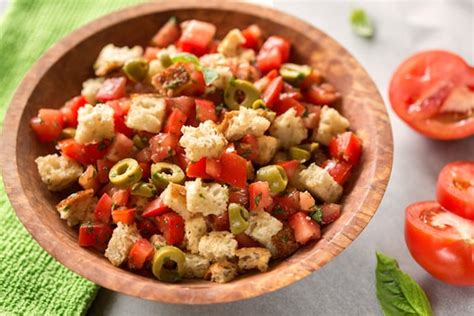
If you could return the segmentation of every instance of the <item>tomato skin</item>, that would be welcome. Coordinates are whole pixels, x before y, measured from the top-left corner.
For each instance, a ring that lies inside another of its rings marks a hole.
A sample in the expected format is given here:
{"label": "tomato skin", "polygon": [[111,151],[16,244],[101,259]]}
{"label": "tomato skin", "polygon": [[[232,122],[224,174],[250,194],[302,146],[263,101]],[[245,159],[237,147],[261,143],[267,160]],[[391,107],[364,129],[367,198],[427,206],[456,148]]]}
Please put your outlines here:
{"label": "tomato skin", "polygon": [[116,77],[110,78],[105,80],[97,93],[96,98],[99,102],[104,102],[119,99],[125,96],[125,89],[127,81],[125,77]]}
{"label": "tomato skin", "polygon": [[35,133],[40,142],[48,142],[53,141],[58,139],[61,133],[62,129],[64,125],[62,113],[58,110],[50,109],[40,109],[37,117],[32,118],[30,121],[30,125]]}
{"label": "tomato skin", "polygon": [[234,236],[235,240],[238,242],[238,248],[257,247],[262,247],[262,245],[258,242],[254,240],[250,237],[244,233],[240,233],[240,234]]}
{"label": "tomato skin", "polygon": [[152,244],[146,239],[137,240],[130,250],[128,258],[128,264],[129,268],[135,270],[142,269],[146,261],[150,260],[154,252],[154,248]]}
{"label": "tomato skin", "polygon": [[80,247],[94,247],[100,249],[105,249],[109,240],[112,235],[113,229],[108,224],[100,223],[86,223],[81,225],[79,229],[79,235],[78,239]]}
{"label": "tomato skin", "polygon": [[61,154],[82,164],[85,165],[89,164],[89,159],[85,154],[83,145],[78,143],[72,138],[68,139],[67,139],[59,141],[57,145],[57,149],[60,150]]}
{"label": "tomato skin", "polygon": [[278,72],[276,69],[272,69],[274,70],[269,71],[265,76],[259,79],[255,82],[254,81],[254,86],[260,91],[264,91],[272,81],[274,79],[278,76]]}
{"label": "tomato skin", "polygon": [[301,163],[297,160],[290,160],[288,161],[278,162],[277,164],[283,167],[289,179],[293,178],[294,176],[298,171],[300,164]]}
{"label": "tomato skin", "polygon": [[119,223],[120,222],[124,224],[128,224],[129,225],[134,223],[135,217],[135,212],[136,212],[134,208],[130,209],[122,209],[114,210],[112,213],[113,222],[115,223]]}
{"label": "tomato skin", "polygon": [[212,214],[208,216],[209,221],[213,230],[218,231],[228,231],[230,226],[229,217],[228,211],[226,211],[222,214],[218,215],[214,215]]}
{"label": "tomato skin", "polygon": [[109,178],[108,175],[110,170],[113,166],[115,163],[106,159],[99,159],[98,161],[97,159],[97,164],[98,178],[100,183],[104,184],[109,182]]}
{"label": "tomato skin", "polygon": [[108,223],[110,223],[113,201],[111,197],[106,193],[103,193],[103,194],[97,203],[96,207],[94,211],[94,217],[96,221],[107,224]]}
{"label": "tomato skin", "polygon": [[207,179],[211,177],[206,173],[206,159],[205,157],[198,160],[200,161],[195,162],[191,162],[188,166],[186,170],[186,173],[187,177],[196,178],[200,178]]}
{"label": "tomato skin", "polygon": [[281,94],[279,99],[273,107],[273,109],[278,114],[276,115],[280,115],[284,113],[291,108],[292,108],[296,111],[296,115],[302,117],[305,112],[305,108],[302,104],[292,97],[287,95],[286,95]]}
{"label": "tomato skin", "polygon": [[434,227],[426,222],[427,219],[431,222],[428,215],[444,213],[458,221],[470,222],[471,238],[474,238],[474,222],[459,217],[444,210],[437,202],[431,201],[425,201],[412,204],[407,207],[405,215],[405,239],[409,250],[414,259],[428,272],[436,278],[446,283],[456,285],[470,286],[474,285],[474,262],[473,258],[474,250],[474,243],[464,240],[452,227],[447,229],[442,229]]}
{"label": "tomato skin", "polygon": [[177,109],[173,109],[173,110],[167,119],[164,129],[164,132],[167,133],[173,134],[179,136],[182,134],[181,129],[185,123],[187,118],[186,116],[181,110]]}
{"label": "tomato skin", "polygon": [[113,203],[117,206],[126,206],[128,202],[130,195],[130,190],[128,189],[118,189],[114,187],[112,191],[112,197]]}
{"label": "tomato skin", "polygon": [[149,62],[158,58],[157,55],[160,49],[156,47],[155,47],[147,46],[144,53],[144,59],[148,61]]}
{"label": "tomato skin", "polygon": [[248,160],[253,160],[257,159],[259,150],[257,138],[254,135],[248,134],[242,138],[239,142],[235,143],[236,147],[236,150],[238,154]]}
{"label": "tomato skin", "polygon": [[362,152],[362,144],[359,138],[352,132],[346,132],[336,136],[330,141],[329,148],[330,153],[333,158],[341,160],[347,162],[352,165],[357,165],[360,159]]}
{"label": "tomato skin", "polygon": [[153,200],[146,205],[142,214],[143,217],[155,217],[171,211],[163,202],[161,198],[159,197],[154,200]]}
{"label": "tomato skin", "polygon": [[105,158],[110,161],[117,162],[125,158],[132,156],[133,150],[133,141],[129,138],[123,134],[119,133],[115,135],[115,137],[112,143],[109,148],[108,152]]}
{"label": "tomato skin", "polygon": [[206,100],[202,99],[197,99],[195,100],[196,108],[196,118],[198,122],[203,122],[207,120],[210,120],[216,123],[218,119],[216,113],[216,109],[215,104],[211,101]]}
{"label": "tomato skin", "polygon": [[264,210],[264,209],[268,208],[272,205],[273,201],[270,191],[270,188],[268,182],[262,181],[252,182],[248,187],[249,197],[249,207],[250,211]]}
{"label": "tomato skin", "polygon": [[216,31],[216,27],[212,24],[205,22],[194,20],[189,20],[181,23],[181,28],[182,32],[181,36],[178,41],[177,46],[180,49],[184,52],[188,52],[194,54],[199,57],[208,52],[208,50]]}
{"label": "tomato skin", "polygon": [[257,56],[257,66],[262,72],[266,72],[271,70],[280,68],[282,64],[288,60],[290,52],[290,43],[285,39],[281,37],[277,36],[270,36],[264,43]]}
{"label": "tomato skin", "polygon": [[65,103],[63,107],[60,110],[63,116],[64,124],[64,126],[76,128],[74,127],[77,127],[78,121],[77,122],[79,108],[84,106],[87,102],[85,98],[82,96],[76,96]]}
{"label": "tomato skin", "polygon": [[221,176],[217,180],[221,181],[224,183],[240,188],[246,188],[247,184],[247,161],[242,157],[234,153],[224,152],[221,156],[219,160],[221,165],[222,171]]}
{"label": "tomato skin", "polygon": [[122,104],[129,103],[125,101],[121,102],[118,100],[111,100],[113,101],[108,101],[106,104],[110,106],[114,111],[114,129],[116,133],[120,133],[130,138],[133,136],[133,130],[126,126],[125,121],[125,115],[126,115],[128,111],[123,108]]}
{"label": "tomato skin", "polygon": [[[389,97],[392,107],[398,116],[413,129],[424,135],[434,139],[447,140],[458,139],[474,135],[474,116],[470,115],[464,118],[444,120],[437,119],[437,115],[443,112],[444,102],[448,99],[450,93],[460,87],[472,88],[474,84],[474,68],[470,66],[459,56],[448,51],[436,50],[417,52],[400,64],[392,76],[389,87]],[[466,110],[460,109],[462,114]]]}
{"label": "tomato skin", "polygon": [[205,173],[211,177],[214,178],[218,178],[221,176],[222,172],[222,167],[219,161],[215,159],[207,158],[206,157]]}
{"label": "tomato skin", "polygon": [[447,164],[441,171],[438,178],[437,187],[437,200],[446,209],[462,217],[472,220],[474,220],[474,161],[460,161]]}
{"label": "tomato skin", "polygon": [[[229,190],[229,203],[236,203],[246,207],[249,203],[249,194],[247,189],[245,189],[230,187]],[[250,184],[249,187],[250,189]]]}
{"label": "tomato skin", "polygon": [[178,145],[179,136],[169,133],[159,133],[153,137],[149,140],[151,153],[151,159],[155,162],[159,162],[174,155],[175,152]]}
{"label": "tomato skin", "polygon": [[172,44],[178,40],[180,36],[180,30],[176,20],[176,18],[172,17],[166,22],[152,38],[151,43],[156,46],[162,48],[166,47]]}
{"label": "tomato skin", "polygon": [[262,96],[262,98],[264,102],[267,107],[272,108],[274,104],[278,101],[278,99],[283,87],[283,77],[279,76],[274,79],[273,79],[265,90]]}
{"label": "tomato skin", "polygon": [[168,245],[178,245],[182,243],[184,239],[184,221],[181,216],[174,212],[171,212],[164,214],[157,217],[158,225]]}
{"label": "tomato skin", "polygon": [[320,166],[323,168],[332,176],[335,181],[341,185],[342,185],[346,182],[349,177],[351,173],[352,165],[344,161],[340,161],[333,159],[329,160],[327,160]]}
{"label": "tomato skin", "polygon": [[258,25],[254,24],[252,24],[246,28],[241,32],[245,39],[245,41],[242,45],[243,47],[252,49],[257,50],[259,49],[262,44],[262,31]]}
{"label": "tomato skin", "polygon": [[320,226],[314,221],[309,218],[306,213],[302,212],[297,212],[289,217],[288,224],[293,229],[296,241],[301,244],[305,244],[311,240],[317,240],[321,238],[321,233]]}

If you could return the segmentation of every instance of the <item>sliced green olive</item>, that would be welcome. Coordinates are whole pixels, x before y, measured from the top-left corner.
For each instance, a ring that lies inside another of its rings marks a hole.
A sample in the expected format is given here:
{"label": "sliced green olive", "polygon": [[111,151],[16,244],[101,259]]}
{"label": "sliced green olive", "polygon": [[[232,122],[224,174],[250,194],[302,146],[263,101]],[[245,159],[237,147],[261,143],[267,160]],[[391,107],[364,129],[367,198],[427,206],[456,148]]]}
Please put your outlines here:
{"label": "sliced green olive", "polygon": [[153,275],[161,281],[174,283],[180,281],[184,273],[184,267],[185,255],[180,249],[173,246],[165,246],[158,249],[155,253],[153,257],[152,264],[152,271]]}
{"label": "sliced green olive", "polygon": [[76,133],[76,130],[77,129],[68,127],[69,128],[64,128],[61,132],[61,138],[66,139],[70,138],[74,138]]}
{"label": "sliced green olive", "polygon": [[269,165],[259,169],[257,172],[257,177],[256,177],[258,181],[265,181],[269,183],[270,188],[272,192],[277,193],[284,191],[288,183],[288,179],[284,168],[278,165]]}
{"label": "sliced green olive", "polygon": [[185,174],[181,168],[177,165],[169,163],[163,162],[160,162],[152,164],[151,169],[151,175],[152,181],[155,186],[160,189],[164,189],[170,182],[175,183],[183,183],[185,179]]}
{"label": "sliced green olive", "polygon": [[166,68],[170,66],[173,62],[171,58],[167,52],[159,52],[157,56],[158,58],[161,63],[162,67]]}
{"label": "sliced green olive", "polygon": [[134,144],[138,149],[142,149],[148,146],[148,139],[147,137],[143,137],[139,136],[141,135],[135,134],[132,139]]}
{"label": "sliced green olive", "polygon": [[109,173],[109,178],[111,183],[116,186],[120,188],[127,188],[132,186],[139,181],[142,177],[142,170],[136,160],[131,158],[126,158],[116,163],[111,169]]}
{"label": "sliced green olive", "polygon": [[275,163],[289,160],[289,157],[287,153],[282,151],[280,151],[276,153],[273,159],[273,160]]}
{"label": "sliced green olive", "polygon": [[289,148],[289,153],[292,160],[297,160],[303,162],[304,162],[310,159],[311,157],[311,153],[308,151],[304,149],[298,147],[294,147],[294,146]]}
{"label": "sliced green olive", "polygon": [[311,74],[312,69],[310,66],[306,65],[299,65],[291,63],[286,63],[281,66],[281,67],[279,71],[284,80],[290,82],[296,82],[304,80],[305,78]]}
{"label": "sliced green olive", "polygon": [[148,72],[148,68],[149,66],[146,60],[141,58],[136,58],[138,59],[133,59],[129,60],[124,64],[123,69],[124,72],[130,80],[138,82],[143,81],[146,77]]}
{"label": "sliced green olive", "polygon": [[224,102],[230,109],[234,110],[238,110],[240,106],[251,108],[254,102],[259,99],[260,95],[259,91],[251,82],[243,80],[238,79],[236,80],[231,80],[229,84],[224,93]]}
{"label": "sliced green olive", "polygon": [[137,196],[148,198],[153,196],[156,195],[157,191],[155,187],[152,183],[140,182],[133,185],[131,190],[131,194]]}
{"label": "sliced green olive", "polygon": [[257,100],[253,102],[252,107],[252,109],[256,109],[254,110],[261,109],[268,109],[266,105],[262,99],[257,99]]}
{"label": "sliced green olive", "polygon": [[315,152],[319,147],[319,143],[313,142],[314,143],[304,144],[300,145],[299,148],[301,148],[305,150],[310,152],[311,154]]}
{"label": "sliced green olive", "polygon": [[242,206],[236,203],[230,203],[228,207],[230,230],[234,235],[240,234],[245,231],[249,225],[248,218],[249,220],[249,212]]}

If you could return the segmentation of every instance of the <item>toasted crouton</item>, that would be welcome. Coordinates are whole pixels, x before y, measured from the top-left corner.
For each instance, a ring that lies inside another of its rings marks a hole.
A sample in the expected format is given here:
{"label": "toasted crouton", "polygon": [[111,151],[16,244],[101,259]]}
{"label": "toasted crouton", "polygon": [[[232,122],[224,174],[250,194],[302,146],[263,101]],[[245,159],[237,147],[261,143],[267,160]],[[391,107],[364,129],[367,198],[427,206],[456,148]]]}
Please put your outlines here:
{"label": "toasted crouton", "polygon": [[265,136],[262,136],[257,138],[258,150],[258,155],[255,161],[257,164],[261,165],[265,165],[269,163],[271,161],[275,154],[278,148],[279,143],[277,138],[270,136],[263,135]]}
{"label": "toasted crouton", "polygon": [[91,206],[95,203],[94,194],[94,190],[88,189],[89,190],[80,191],[72,194],[57,204],[56,208],[60,215],[61,219],[66,220],[69,226],[73,226],[80,223],[84,222],[88,214],[91,210]]}
{"label": "toasted crouton", "polygon": [[155,249],[158,249],[167,245],[165,238],[161,235],[155,234],[151,236],[149,240],[152,245],[153,245]]}
{"label": "toasted crouton", "polygon": [[332,138],[337,135],[344,132],[348,129],[350,125],[348,120],[344,117],[336,110],[327,106],[323,106],[322,110],[321,108],[320,120],[318,128],[313,131],[313,139],[325,145],[328,145]]}
{"label": "toasted crouton", "polygon": [[78,113],[78,124],[74,140],[80,144],[97,143],[105,139],[111,139],[115,136],[114,123],[114,110],[109,105],[103,104],[98,104],[94,107],[87,103],[84,107],[79,108]]}
{"label": "toasted crouton", "polygon": [[293,231],[288,225],[284,225],[282,229],[275,235],[271,238],[271,242],[269,243],[267,248],[270,250],[273,259],[285,258],[289,256],[295,252],[299,247],[298,243],[296,242]]}
{"label": "toasted crouton", "polygon": [[271,243],[271,238],[276,234],[282,229],[283,225],[280,221],[272,216],[268,212],[262,211],[253,212],[252,213],[249,219],[249,225],[245,232],[249,236],[259,242],[266,247]]}
{"label": "toasted crouton", "polygon": [[236,251],[236,255],[238,258],[238,266],[240,270],[248,270],[257,269],[262,272],[266,271],[268,268],[268,264],[271,257],[270,251],[264,248],[254,247],[250,247],[248,248],[242,248]]}
{"label": "toasted crouton", "polygon": [[133,48],[125,47],[117,47],[112,44],[107,44],[101,51],[94,65],[95,73],[98,76],[103,76],[115,69],[122,67],[125,63],[127,61],[131,59],[141,57],[143,53],[143,48],[139,46],[134,46]]}
{"label": "toasted crouton", "polygon": [[141,238],[135,224],[131,225],[124,224],[119,222],[113,232],[107,248],[105,252],[105,255],[114,266],[119,266],[127,260],[130,251],[134,243]]}
{"label": "toasted crouton", "polygon": [[235,141],[240,139],[247,134],[250,134],[258,137],[264,135],[265,131],[269,128],[271,123],[270,120],[263,116],[264,111],[259,111],[242,107],[240,107],[239,111],[233,111],[225,113],[224,118],[219,128],[224,134],[226,139],[230,141]]}
{"label": "toasted crouton", "polygon": [[202,215],[196,215],[190,218],[185,221],[185,235],[187,248],[190,252],[194,254],[198,253],[198,248],[200,239],[207,233],[207,225],[205,220]]}
{"label": "toasted crouton", "polygon": [[213,158],[218,158],[225,149],[227,145],[227,141],[222,133],[218,131],[214,122],[207,120],[199,125],[198,127],[187,126],[183,126],[182,131],[183,135],[178,143],[185,148],[186,157],[192,161],[197,161],[204,157]]}
{"label": "toasted crouton", "polygon": [[165,99],[151,94],[141,94],[132,96],[130,109],[127,115],[126,126],[132,129],[154,133],[159,133],[161,130],[166,110],[166,106]]}
{"label": "toasted crouton", "polygon": [[227,57],[232,57],[237,56],[241,49],[241,44],[245,42],[245,38],[242,34],[239,29],[231,29],[233,30],[229,31],[219,44],[217,48],[217,51],[221,54]]}
{"label": "toasted crouton", "polygon": [[288,148],[300,144],[303,140],[307,138],[307,130],[303,122],[302,118],[296,115],[296,111],[292,108],[286,111],[286,112],[279,116],[274,120],[270,129],[270,134],[275,137],[279,140],[280,144],[284,148]]}
{"label": "toasted crouton", "polygon": [[190,213],[199,213],[205,216],[213,214],[214,215],[221,215],[226,211],[229,194],[227,186],[216,183],[203,184],[201,179],[199,178],[193,181],[188,181],[185,183],[186,189],[186,196],[187,208]]}
{"label": "toasted crouton", "polygon": [[188,210],[186,204],[186,188],[181,185],[173,183],[169,183],[165,190],[161,193],[160,197],[164,204],[183,217],[186,221],[191,215]]}
{"label": "toasted crouton", "polygon": [[184,278],[193,279],[195,278],[200,279],[204,278],[205,275],[209,268],[210,264],[209,260],[201,256],[187,253],[185,253],[184,272]]}
{"label": "toasted crouton", "polygon": [[43,183],[47,185],[48,190],[53,191],[59,191],[64,189],[73,184],[81,175],[83,171],[83,168],[80,164],[73,160],[56,154],[49,154],[51,155],[41,156],[35,159],[35,161],[40,176]]}
{"label": "toasted crouton", "polygon": [[238,245],[234,237],[230,232],[222,231],[214,231],[204,236],[200,239],[198,248],[199,250],[199,254],[208,259],[212,261],[216,261],[233,258]]}
{"label": "toasted crouton", "polygon": [[103,82],[104,82],[104,78],[94,78],[86,80],[82,84],[82,86],[81,95],[86,99],[87,103],[92,104],[92,105],[96,104],[96,96],[101,87]]}
{"label": "toasted crouton", "polygon": [[225,260],[225,261],[216,262],[210,266],[205,276],[205,278],[217,283],[225,283],[229,282],[234,279],[237,274],[237,265],[231,262]]}
{"label": "toasted crouton", "polygon": [[325,202],[333,203],[338,201],[341,196],[343,191],[343,187],[337,183],[329,173],[324,169],[320,167],[313,162],[307,169],[304,169],[299,173],[298,180],[303,186],[315,196],[321,200]]}

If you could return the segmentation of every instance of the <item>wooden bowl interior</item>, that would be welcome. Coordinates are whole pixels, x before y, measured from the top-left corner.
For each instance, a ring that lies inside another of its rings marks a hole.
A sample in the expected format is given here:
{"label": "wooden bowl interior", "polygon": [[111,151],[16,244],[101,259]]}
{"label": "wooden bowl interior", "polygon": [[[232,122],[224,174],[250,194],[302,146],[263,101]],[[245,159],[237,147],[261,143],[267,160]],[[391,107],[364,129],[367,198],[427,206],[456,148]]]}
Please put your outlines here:
{"label": "wooden bowl interior", "polygon": [[[157,4],[129,9],[127,14],[118,15],[117,22],[76,43],[56,60],[42,60],[52,65],[47,68],[37,67],[34,75],[40,78],[29,96],[20,121],[18,130],[9,134],[16,136],[15,155],[21,186],[30,208],[19,213],[19,217],[42,246],[72,270],[103,286],[131,295],[174,303],[210,303],[231,301],[259,295],[279,288],[302,278],[326,263],[346,247],[357,236],[373,215],[384,191],[390,173],[392,149],[390,127],[383,103],[373,83],[359,64],[338,44],[323,33],[296,19],[269,9],[264,9],[248,5],[196,8],[178,8],[161,12]],[[94,75],[91,67],[102,47],[109,42],[119,46],[145,45],[158,29],[172,14],[180,20],[197,19],[211,22],[218,26],[218,37],[222,38],[229,30],[236,27],[241,28],[254,23],[258,23],[267,35],[276,34],[288,38],[292,43],[292,60],[319,67],[327,78],[344,96],[339,108],[351,123],[351,127],[363,139],[364,149],[362,161],[345,192],[343,215],[333,224],[324,229],[322,240],[304,247],[290,258],[274,264],[267,273],[247,275],[228,284],[221,285],[203,281],[187,281],[175,285],[164,284],[112,266],[101,253],[79,247],[77,243],[77,232],[60,219],[54,207],[61,197],[48,191],[39,178],[34,161],[35,157],[53,152],[53,147],[37,143],[28,123],[41,107],[59,108],[67,100],[80,93],[81,83]],[[45,241],[53,235],[55,240]],[[74,37],[69,37],[69,46]]]}

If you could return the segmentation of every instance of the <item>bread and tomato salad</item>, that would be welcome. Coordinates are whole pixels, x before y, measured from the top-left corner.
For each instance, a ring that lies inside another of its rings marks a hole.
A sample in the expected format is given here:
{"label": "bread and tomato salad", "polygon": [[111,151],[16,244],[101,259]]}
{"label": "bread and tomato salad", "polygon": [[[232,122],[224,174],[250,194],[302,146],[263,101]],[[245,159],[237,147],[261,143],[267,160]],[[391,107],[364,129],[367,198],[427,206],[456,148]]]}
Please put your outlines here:
{"label": "bread and tomato salad", "polygon": [[81,94],[69,100],[59,109],[40,109],[30,124],[40,142],[56,142],[57,152],[35,159],[39,174],[47,189],[67,196],[56,207],[61,218],[70,226],[78,227],[79,246],[97,248],[114,265],[167,282],[176,282],[184,278],[203,278],[223,284],[250,270],[267,271],[270,261],[287,257],[309,242],[321,239],[321,227],[335,221],[341,214],[340,200],[344,190],[343,186],[359,163],[363,148],[360,138],[349,130],[351,123],[334,107],[342,97],[317,68],[290,62],[291,42],[275,34],[266,38],[257,24],[241,30],[232,28],[222,40],[215,39],[216,26],[203,21],[191,20],[179,22],[172,17],[153,37],[148,47],[118,47],[110,43],[102,49],[93,67],[95,76],[83,82]]}

